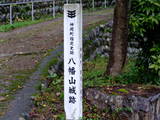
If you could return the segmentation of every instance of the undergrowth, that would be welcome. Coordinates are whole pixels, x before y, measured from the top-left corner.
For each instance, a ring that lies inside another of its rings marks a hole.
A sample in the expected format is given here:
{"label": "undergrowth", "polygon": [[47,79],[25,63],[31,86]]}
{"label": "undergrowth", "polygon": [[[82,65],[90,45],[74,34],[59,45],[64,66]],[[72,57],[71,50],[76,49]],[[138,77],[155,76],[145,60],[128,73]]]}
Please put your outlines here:
{"label": "undergrowth", "polygon": [[[35,107],[30,114],[33,118],[37,120],[41,118],[50,119],[61,120],[65,120],[65,116],[63,108],[63,99],[64,95],[63,90],[64,85],[63,80],[63,76],[59,76],[55,74],[53,74],[49,76],[48,75],[47,79],[52,79],[52,80],[49,87],[47,89],[44,84],[40,84],[37,88],[40,92],[39,93],[34,95],[33,98],[35,105]],[[93,60],[94,61],[89,61],[84,63],[84,70],[83,77],[84,75],[83,82],[83,87],[84,89],[90,87],[102,87],[108,85],[112,85],[123,84],[128,84],[134,82],[131,80],[135,77],[134,74],[134,60],[129,60],[122,74],[115,78],[110,77],[104,75],[107,61],[108,61],[108,58],[100,56]],[[110,115],[108,114],[107,110],[103,111],[101,111],[94,106],[92,105],[84,98],[83,102],[84,116],[83,120],[100,120],[103,118],[109,118],[113,115],[118,114],[118,112]],[[117,107],[117,111],[121,111],[120,107],[119,110]]]}

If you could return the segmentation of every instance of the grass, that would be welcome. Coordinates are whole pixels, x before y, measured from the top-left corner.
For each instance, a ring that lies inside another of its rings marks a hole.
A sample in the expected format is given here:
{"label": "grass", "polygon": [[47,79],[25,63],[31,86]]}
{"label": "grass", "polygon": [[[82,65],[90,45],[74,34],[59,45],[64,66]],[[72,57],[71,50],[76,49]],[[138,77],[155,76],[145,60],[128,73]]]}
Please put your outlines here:
{"label": "grass", "polygon": [[[25,27],[31,25],[40,23],[46,21],[51,20],[54,18],[51,16],[43,16],[42,18],[38,20],[35,20],[31,21],[33,20],[19,21],[15,22],[12,24],[8,24],[0,25],[0,32],[7,32],[14,29],[22,27]],[[56,14],[56,18],[63,16],[61,15],[63,14],[58,14],[60,13]]]}
{"label": "grass", "polygon": [[45,18],[38,20],[33,20],[35,21],[30,20],[18,22],[16,22],[12,24],[1,25],[0,28],[0,32],[7,32],[16,28],[24,27],[27,26],[35,24],[49,20],[53,19],[50,17],[46,18],[45,20]]}
{"label": "grass", "polygon": [[7,109],[6,104],[1,104],[0,102],[0,116],[4,115],[4,109]]}
{"label": "grass", "polygon": [[[12,24],[8,24],[0,25],[0,32],[7,32],[14,29],[22,27],[25,27],[31,25],[40,23],[46,21],[51,20],[54,18],[50,16],[43,16],[40,20],[36,20],[32,21],[32,20],[21,21],[15,22]],[[107,10],[103,8],[97,8],[93,9],[90,9],[84,10],[84,13],[94,13],[95,11],[95,14],[99,14],[107,12],[105,11]],[[59,13],[57,15],[56,13],[56,18],[61,17],[64,15]],[[107,9],[110,13],[112,10],[113,9],[111,9]],[[1,44],[1,40],[0,42]],[[2,41],[3,43],[3,40]]]}
{"label": "grass", "polygon": [[[49,67],[57,62],[57,59],[52,59],[47,65],[43,71],[44,71],[43,74],[42,74],[46,81],[46,82],[50,82],[50,84],[48,88],[45,87],[43,83],[40,83],[37,87],[37,88],[39,91],[39,93],[34,95],[33,98],[34,102],[36,107],[32,109],[31,114],[38,114],[37,119],[36,117],[37,120],[43,117],[47,118],[58,119],[56,120],[61,120],[65,119],[64,115],[63,104],[63,99],[64,95],[63,90],[63,76],[59,76],[55,74],[53,75],[51,74],[50,76],[48,73],[48,69]],[[83,83],[85,88],[93,86],[101,86],[105,85],[110,84],[108,77],[103,76],[104,74],[107,61],[107,58],[96,57],[98,58],[93,61],[84,63],[84,81]],[[84,108],[86,114],[84,119],[92,118],[91,116],[99,118],[97,120],[100,118],[100,112],[95,107],[91,107],[85,100],[84,102]],[[86,28],[85,31],[84,35],[87,35],[90,30],[94,28],[98,25],[105,23],[105,21],[100,21],[102,22],[95,23]],[[95,111],[94,113],[92,112],[93,113],[88,112],[91,110]]]}
{"label": "grass", "polygon": [[95,60],[89,62],[85,62],[84,64],[84,68],[83,72],[84,70],[83,76],[85,81],[83,86],[86,88],[89,87],[98,86],[102,86],[107,84],[108,82],[105,80],[107,79],[104,75],[104,74],[106,67],[107,59],[104,57],[103,56],[100,60],[100,58],[96,58]]}
{"label": "grass", "polygon": [[[36,108],[32,110],[31,114],[38,114],[37,120],[41,118],[39,117],[45,116],[45,118],[50,118],[52,115],[52,119],[62,120],[66,118],[64,116],[63,105],[63,96],[64,98],[63,89],[63,76],[54,76],[49,78],[53,80],[52,81],[49,88],[44,88],[42,83],[38,88],[40,92],[34,96],[34,101]],[[98,86],[103,84],[103,85],[107,83],[104,79],[99,79],[102,77],[100,77],[104,72],[104,63],[106,62],[105,58],[100,59],[98,58],[94,61],[85,63],[84,66],[85,66],[84,71],[84,85],[85,87],[97,85]],[[86,113],[91,109],[90,106],[87,105],[86,101],[84,101],[85,106],[84,111],[87,111],[84,113]],[[96,113],[92,113],[89,115],[86,116],[94,116],[96,117],[101,116]],[[47,116],[46,117],[46,112],[47,114],[50,112],[52,112],[53,113]],[[92,83],[98,78],[99,78],[96,83]],[[99,111],[97,110],[95,111],[97,112]],[[95,108],[93,109],[95,110]],[[49,109],[50,111],[48,111]],[[89,117],[85,117],[87,118]]]}
{"label": "grass", "polygon": [[0,38],[0,43],[2,43],[7,42],[5,40],[1,39]]}
{"label": "grass", "polygon": [[[40,93],[35,95],[35,105],[39,107],[38,111],[36,112],[41,113],[43,113],[50,112],[48,108],[53,108],[53,112],[57,111],[56,112],[58,113],[57,116],[53,116],[58,119],[64,118],[64,113],[63,108],[59,109],[62,111],[57,110],[59,104],[57,103],[62,103],[63,97],[63,77],[53,76],[48,79],[52,79],[56,80],[50,85],[53,87],[47,88],[47,89],[42,86],[44,86],[43,84],[39,84],[37,88],[41,91]],[[22,71],[19,75],[14,76],[14,78],[17,80],[13,80],[9,86],[5,86],[1,85],[8,91],[6,93],[0,94],[0,96],[4,96],[6,98],[5,101],[0,103],[0,107],[1,106],[3,105],[3,109],[5,110],[0,111],[0,116],[2,115],[7,107],[7,102],[12,99],[13,99],[13,95],[17,90],[21,89],[30,74]],[[44,19],[32,21],[27,21],[14,23],[13,25],[5,25],[0,26],[0,31],[2,32],[9,31],[13,29],[21,27],[39,23],[48,20],[52,19],[50,18],[46,18],[48,19]],[[47,77],[48,75],[48,71],[49,67],[56,63],[59,60],[57,59],[52,59],[46,66],[43,70],[42,75],[43,76]],[[85,34],[86,34],[93,28],[100,24],[106,23],[104,22],[106,21],[102,21],[100,22],[91,24],[88,28],[85,29]],[[98,75],[102,73],[100,69],[99,72],[101,72],[96,74]],[[0,43],[6,42],[2,40],[1,39]],[[86,86],[90,84],[91,83],[86,83]],[[49,50],[47,54],[49,54],[50,51]],[[55,87],[54,91],[53,92],[54,85]],[[55,102],[56,102],[56,104],[52,104]],[[59,17],[61,16],[63,15],[59,15]],[[42,102],[43,100],[43,104]],[[86,76],[87,78],[87,75]]]}
{"label": "grass", "polygon": [[[48,69],[49,67],[57,62],[57,59],[51,59],[53,60],[49,62],[43,71],[43,76],[46,76],[47,80],[54,79],[49,88],[45,88],[43,84],[39,84],[38,88],[40,92],[34,96],[34,101],[36,106],[38,106],[38,109],[34,110],[33,109],[33,113],[37,112],[38,113],[48,113],[52,112],[56,114],[55,115],[54,118],[61,119],[65,118],[64,117],[63,104],[62,103],[64,94],[63,93],[63,76],[61,77],[57,76],[53,76],[49,78],[47,77],[48,75]],[[106,84],[105,79],[101,77],[100,76],[104,73],[101,67],[102,65],[104,70],[104,65],[101,64],[104,64],[106,62],[104,57],[103,60],[101,60],[97,59],[99,64],[96,65],[96,69],[91,73],[87,72],[87,68],[86,70],[84,74],[85,74],[86,82],[84,82],[84,87],[93,86],[96,84],[92,81],[87,81],[91,79],[93,79],[91,77],[94,73],[94,79],[100,78],[99,79],[101,80],[96,82],[97,85],[103,85],[100,83]],[[23,84],[24,84],[28,77],[26,76],[21,75],[13,76],[18,80],[13,80],[9,86],[3,86],[9,91],[6,93],[0,95],[6,97],[6,102],[13,98],[13,94],[18,90],[22,88]],[[8,31],[16,28],[30,25],[42,22],[46,20],[50,20],[50,18],[47,19],[31,21],[26,21],[13,24],[14,26],[15,27],[7,25],[5,26],[0,26],[0,30],[2,30],[1,27],[4,27],[3,30]],[[87,28],[85,30],[85,34],[86,34],[93,28],[100,24],[102,24],[106,22],[104,21],[100,21],[102,22],[94,23]],[[89,65],[95,64],[93,63],[86,63],[86,65],[92,67]],[[60,107],[62,108],[59,108],[59,104],[63,105],[61,106]],[[5,103],[1,103],[0,102],[0,106]],[[45,117],[45,114],[41,114],[44,115]],[[3,39],[2,42],[4,42]]]}
{"label": "grass", "polygon": [[12,79],[11,81],[8,77],[9,80],[7,81],[10,81],[9,85],[6,85],[0,84],[0,86],[4,87],[6,91],[5,93],[1,93],[0,96],[12,96],[17,90],[22,88],[25,82],[29,77],[33,71],[34,70],[30,70],[28,71],[19,71],[19,75],[14,75],[13,74]]}
{"label": "grass", "polygon": [[[23,88],[24,83],[26,82],[33,71],[34,70],[26,70],[28,71],[24,70],[26,71],[18,71],[18,75],[14,75],[11,80],[10,78],[8,81],[9,81],[9,85],[0,84],[0,86],[3,90],[4,87],[5,91],[6,92],[0,93],[0,97],[2,97],[5,99],[2,101],[0,101],[0,116],[2,116],[4,114],[8,107],[6,106],[8,106],[8,102],[13,99],[14,99],[14,95],[16,92],[17,91]],[[1,79],[3,79],[2,77]]]}
{"label": "grass", "polygon": [[[84,86],[85,88],[92,87],[102,87],[107,85],[111,85],[128,84],[138,83],[137,79],[136,81],[137,75],[137,68],[135,66],[135,60],[133,59],[129,59],[127,63],[124,68],[122,73],[116,77],[107,76],[105,75],[107,63],[108,63],[108,58],[99,56],[97,58],[92,61],[84,63],[84,68],[86,68],[82,71],[84,71]],[[121,89],[121,92],[126,92],[128,91],[124,91],[126,90]]]}
{"label": "grass", "polygon": [[[65,120],[65,116],[63,108],[63,95],[64,97],[63,88],[63,76],[59,76],[55,75],[54,76],[50,75],[50,77],[46,77],[46,80],[50,79],[52,81],[50,84],[49,88],[42,87],[45,85],[41,84],[39,85],[38,90],[40,91],[39,93],[34,95],[34,102],[36,107],[33,109],[31,113],[34,115],[35,113],[37,116],[38,117],[33,119],[36,120],[37,120],[45,116],[46,120],[47,119]],[[109,58],[97,56],[97,58],[91,61],[87,62],[84,63],[83,84],[84,90],[85,88],[94,87],[100,87],[113,85],[113,81],[115,85],[122,83],[119,81],[115,81],[113,80],[118,80],[104,75],[108,59]],[[83,105],[85,106],[83,106],[84,116],[83,120],[101,120],[102,118],[106,118],[108,117],[107,110],[103,111],[98,110],[95,106],[91,105],[84,97]],[[134,61],[130,61],[125,68],[124,72],[131,72],[129,68],[130,64]],[[119,89],[120,93],[121,92],[127,93],[128,91],[124,89]],[[121,78],[121,81],[123,81],[123,78]]]}
{"label": "grass", "polygon": [[48,75],[48,71],[50,67],[58,62],[58,59],[57,58],[53,58],[52,60],[48,62],[44,69],[43,69],[41,74],[43,75],[41,76],[47,76]]}

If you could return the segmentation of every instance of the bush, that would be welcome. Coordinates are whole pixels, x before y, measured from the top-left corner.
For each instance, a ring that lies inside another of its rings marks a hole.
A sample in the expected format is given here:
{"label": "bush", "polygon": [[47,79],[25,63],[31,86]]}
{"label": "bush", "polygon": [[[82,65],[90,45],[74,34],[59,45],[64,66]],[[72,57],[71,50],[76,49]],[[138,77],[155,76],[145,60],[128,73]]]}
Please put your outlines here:
{"label": "bush", "polygon": [[153,72],[157,73],[160,77],[160,46],[157,45],[157,46],[151,49],[151,52],[155,52],[154,53],[151,57],[152,62],[149,66],[149,68],[153,70]]}
{"label": "bush", "polygon": [[151,50],[155,45],[160,45],[160,35],[159,37],[160,31],[159,29],[160,25],[160,13],[159,15],[160,9],[160,1],[158,0],[133,0],[132,3],[132,5],[130,13],[130,37],[131,39],[139,42],[139,47],[143,49],[141,51],[139,54],[137,59],[136,66],[137,66],[139,75],[138,76],[141,83],[147,83],[156,84],[160,84],[160,79],[157,73],[159,72],[159,67],[157,62],[159,62],[159,58],[160,52]]}

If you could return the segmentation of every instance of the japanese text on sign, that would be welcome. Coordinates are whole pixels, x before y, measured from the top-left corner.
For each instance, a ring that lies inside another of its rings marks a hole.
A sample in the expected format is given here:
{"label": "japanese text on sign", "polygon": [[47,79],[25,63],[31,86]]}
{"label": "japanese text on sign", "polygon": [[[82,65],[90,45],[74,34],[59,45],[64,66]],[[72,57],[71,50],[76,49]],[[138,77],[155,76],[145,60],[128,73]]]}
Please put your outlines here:
{"label": "japanese text on sign", "polygon": [[65,106],[66,118],[70,120],[79,120],[82,116],[82,6],[79,4],[68,4],[64,6],[64,102]]}

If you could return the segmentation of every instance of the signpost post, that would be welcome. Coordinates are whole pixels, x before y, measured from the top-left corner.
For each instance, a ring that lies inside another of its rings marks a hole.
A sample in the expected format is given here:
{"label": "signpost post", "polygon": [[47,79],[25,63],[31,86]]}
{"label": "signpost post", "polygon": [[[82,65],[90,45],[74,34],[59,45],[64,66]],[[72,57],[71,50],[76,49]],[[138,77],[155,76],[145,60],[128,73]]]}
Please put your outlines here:
{"label": "signpost post", "polygon": [[32,22],[34,19],[34,2],[32,0]]}
{"label": "signpost post", "polygon": [[53,18],[55,18],[55,0],[53,0]]}
{"label": "signpost post", "polygon": [[13,23],[12,18],[12,13],[13,15],[12,8],[12,4],[10,4],[10,24],[12,24]]}
{"label": "signpost post", "polygon": [[92,7],[94,10],[95,6],[95,2],[96,1],[92,0]]}
{"label": "signpost post", "polygon": [[80,120],[82,117],[82,5],[80,4],[65,4],[64,7],[64,105],[65,109],[66,117],[67,120]]}

